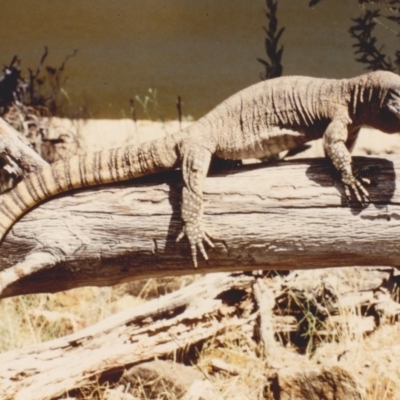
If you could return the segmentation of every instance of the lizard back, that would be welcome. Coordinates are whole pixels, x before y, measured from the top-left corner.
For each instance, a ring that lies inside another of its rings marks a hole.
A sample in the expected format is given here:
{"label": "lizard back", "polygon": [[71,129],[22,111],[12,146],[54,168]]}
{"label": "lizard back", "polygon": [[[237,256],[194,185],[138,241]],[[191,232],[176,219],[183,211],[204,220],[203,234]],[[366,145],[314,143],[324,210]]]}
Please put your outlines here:
{"label": "lizard back", "polygon": [[[213,120],[213,128],[217,137],[217,145],[216,155],[225,158],[240,158],[267,157],[278,154],[280,151],[292,149],[308,141],[322,137],[324,131],[335,108],[343,99],[343,94],[347,84],[347,80],[322,79],[298,76],[277,78],[255,84],[229,98],[207,116],[208,120]],[[220,115],[229,115],[229,118],[220,118]]]}

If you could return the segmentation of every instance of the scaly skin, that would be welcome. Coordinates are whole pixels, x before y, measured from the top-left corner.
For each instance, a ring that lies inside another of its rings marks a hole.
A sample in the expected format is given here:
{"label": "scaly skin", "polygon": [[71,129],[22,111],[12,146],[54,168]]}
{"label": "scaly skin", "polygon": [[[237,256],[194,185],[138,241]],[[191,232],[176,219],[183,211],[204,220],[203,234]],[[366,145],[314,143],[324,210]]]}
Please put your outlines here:
{"label": "scaly skin", "polygon": [[203,186],[212,156],[228,159],[238,159],[270,157],[284,150],[290,150],[307,142],[323,137],[326,154],[341,174],[346,194],[350,199],[352,191],[359,202],[364,203],[368,198],[368,192],[353,173],[350,152],[362,125],[368,125],[387,133],[400,132],[400,77],[392,72],[377,71],[349,79],[338,80],[303,77],[283,77],[261,82],[241,91],[226,100],[205,116],[186,129],[174,135],[140,145],[73,157],[44,168],[39,173],[30,175],[9,192],[3,195],[0,207],[0,237],[2,238],[19,217],[46,198],[76,188],[121,181],[181,166],[184,182],[182,197],[182,209],[183,229],[177,240],[185,236],[189,239],[193,264],[197,268],[197,249],[208,259],[203,243],[205,241],[212,247],[211,238],[202,225],[203,203]]}

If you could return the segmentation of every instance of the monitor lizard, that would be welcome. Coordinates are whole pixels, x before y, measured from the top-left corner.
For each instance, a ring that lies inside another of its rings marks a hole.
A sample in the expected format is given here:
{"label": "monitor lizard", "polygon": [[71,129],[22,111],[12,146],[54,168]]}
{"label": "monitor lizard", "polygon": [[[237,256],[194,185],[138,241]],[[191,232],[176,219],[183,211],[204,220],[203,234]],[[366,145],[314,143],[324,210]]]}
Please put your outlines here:
{"label": "monitor lizard", "polygon": [[353,194],[360,203],[368,202],[368,193],[364,186],[364,180],[354,175],[350,153],[362,125],[368,125],[387,133],[400,132],[400,78],[396,73],[385,71],[376,71],[348,79],[330,79],[296,76],[285,76],[257,83],[230,97],[192,125],[174,134],[136,146],[130,146],[76,156],[55,163],[29,175],[8,192],[1,196],[0,213],[0,238],[3,238],[12,225],[27,211],[47,198],[72,189],[121,181],[181,167],[184,182],[181,211],[183,227],[177,241],[186,236],[189,241],[193,265],[197,268],[197,249],[208,260],[204,242],[213,247],[212,237],[203,226],[203,183],[208,171],[212,156],[227,159],[243,159],[269,157],[322,137],[326,154],[340,173],[347,198]]}

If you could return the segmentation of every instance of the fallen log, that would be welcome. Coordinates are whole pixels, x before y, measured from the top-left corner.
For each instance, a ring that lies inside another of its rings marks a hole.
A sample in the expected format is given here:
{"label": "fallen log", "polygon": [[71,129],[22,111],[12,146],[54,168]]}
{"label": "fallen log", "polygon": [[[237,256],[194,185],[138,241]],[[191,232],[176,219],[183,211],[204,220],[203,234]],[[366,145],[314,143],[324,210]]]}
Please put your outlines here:
{"label": "fallen log", "polygon": [[239,316],[235,307],[226,306],[224,298],[229,295],[229,291],[233,291],[236,299],[240,290],[244,297],[254,278],[248,275],[232,276],[225,274],[209,275],[185,288],[114,315],[88,328],[67,336],[26,348],[0,354],[0,399],[5,400],[49,400],[62,395],[69,390],[88,384],[95,377],[106,371],[117,371],[128,365],[132,365],[166,355],[186,348],[190,345],[209,338],[230,327],[235,327],[251,323],[255,318],[255,313],[245,318]]}
{"label": "fallen log", "polygon": [[[142,278],[223,271],[265,269],[302,269],[356,265],[365,266],[381,265],[394,266],[399,265],[400,243],[400,191],[394,177],[400,172],[400,159],[397,155],[384,158],[355,157],[356,166],[369,168],[372,172],[373,183],[369,188],[372,202],[364,209],[355,203],[348,208],[341,182],[332,173],[333,169],[325,159],[312,159],[248,166],[226,172],[214,174],[205,180],[205,224],[216,239],[214,249],[208,248],[209,264],[200,258],[198,270],[194,270],[190,260],[189,247],[186,241],[174,242],[181,228],[179,205],[182,181],[179,170],[143,178],[131,182],[75,191],[50,200],[30,212],[15,224],[0,247],[0,284],[4,289],[1,297],[31,293],[59,291],[81,286],[106,286]],[[23,280],[18,277],[29,274]]]}
{"label": "fallen log", "polygon": [[[179,353],[188,365],[191,361],[186,358],[187,349],[210,340],[219,342],[234,332],[242,344],[256,353],[260,340],[263,345],[267,370],[258,372],[268,381],[268,374],[277,374],[273,383],[290,392],[299,390],[285,382],[291,367],[295,368],[295,375],[301,382],[301,387],[307,386],[307,378],[322,368],[330,375],[347,368],[347,361],[343,360],[343,347],[335,358],[327,357],[335,363],[321,363],[299,349],[295,352],[296,342],[291,340],[289,348],[283,344],[281,339],[292,332],[298,333],[301,325],[305,324],[311,308],[317,310],[313,318],[319,319],[318,337],[343,333],[357,343],[365,332],[374,331],[386,317],[396,317],[400,312],[399,305],[390,298],[395,290],[395,271],[391,268],[344,268],[340,269],[299,271],[267,278],[259,274],[210,274],[177,291],[125,310],[111,316],[90,327],[61,338],[0,354],[0,399],[5,400],[49,400],[63,395],[74,389],[95,384],[97,378],[104,377],[116,382],[123,371],[126,379],[131,366],[137,366],[136,373],[143,363],[151,360],[168,358]],[[235,375],[241,373],[241,364],[230,364],[212,357],[209,366],[213,370]],[[325,384],[336,386],[346,385],[348,380],[346,373]],[[361,314],[354,311],[361,306],[358,293],[362,294],[362,305],[366,311]],[[313,377],[312,385],[319,385],[320,377]],[[122,378],[117,385],[131,384]],[[310,398],[296,395],[296,399]],[[303,378],[299,375],[302,370]]]}

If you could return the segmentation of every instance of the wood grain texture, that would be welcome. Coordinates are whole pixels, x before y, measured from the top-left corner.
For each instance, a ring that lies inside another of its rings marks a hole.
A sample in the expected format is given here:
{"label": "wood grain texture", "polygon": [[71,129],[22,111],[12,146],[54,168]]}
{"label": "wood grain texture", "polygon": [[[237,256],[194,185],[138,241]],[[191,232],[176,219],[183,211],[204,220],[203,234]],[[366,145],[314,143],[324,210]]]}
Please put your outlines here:
{"label": "wood grain texture", "polygon": [[372,203],[366,208],[347,207],[343,189],[338,177],[333,177],[333,168],[326,159],[311,159],[245,167],[207,177],[204,191],[205,207],[204,222],[216,239],[214,249],[209,249],[209,264],[200,259],[198,271],[192,268],[187,242],[174,243],[181,228],[180,211],[180,194],[182,187],[180,172],[175,171],[124,183],[77,191],[48,201],[27,214],[11,229],[0,248],[0,277],[27,259],[33,266],[43,255],[46,260],[37,268],[38,272],[14,283],[4,290],[2,297],[27,293],[52,292],[80,286],[95,286],[110,285],[140,278],[221,271],[267,269],[298,269],[360,265],[399,266],[400,242],[400,191],[396,186],[395,177],[400,168],[400,157],[391,156],[386,158],[355,158],[355,167],[369,167],[373,181],[369,188]]}

